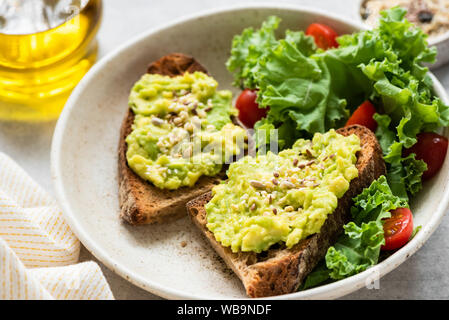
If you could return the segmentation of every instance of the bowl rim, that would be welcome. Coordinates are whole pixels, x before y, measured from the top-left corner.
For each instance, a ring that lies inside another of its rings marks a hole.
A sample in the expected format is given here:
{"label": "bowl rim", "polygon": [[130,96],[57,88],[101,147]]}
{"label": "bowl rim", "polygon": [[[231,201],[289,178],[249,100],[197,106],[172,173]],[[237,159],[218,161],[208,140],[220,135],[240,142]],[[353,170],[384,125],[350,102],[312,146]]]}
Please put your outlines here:
{"label": "bowl rim", "polygon": [[[82,95],[85,88],[89,86],[90,81],[111,61],[128,48],[141,42],[155,34],[164,30],[198,18],[248,9],[281,9],[321,15],[332,19],[344,25],[351,26],[355,29],[365,29],[364,25],[358,22],[350,21],[345,17],[308,6],[270,2],[268,3],[250,3],[227,6],[206,10],[175,19],[170,22],[159,27],[153,28],[138,35],[119,46],[97,62],[84,77],[73,91],[66,104],[56,125],[52,141],[51,152],[51,168],[53,185],[55,189],[56,197],[61,207],[64,216],[71,229],[87,249],[108,268],[135,285],[154,294],[167,299],[210,299],[210,297],[199,294],[188,294],[180,290],[162,285],[154,281],[133,273],[125,264],[115,261],[109,256],[108,252],[100,247],[81,226],[77,220],[75,212],[71,207],[62,182],[62,178],[64,169],[61,162],[61,152],[65,128],[68,124],[72,112],[76,107],[78,97]],[[437,209],[425,226],[408,244],[383,261],[363,272],[353,276],[333,283],[302,291],[263,299],[327,299],[341,297],[363,287],[368,280],[380,278],[394,269],[416,252],[426,241],[435,230],[441,221],[449,204],[449,188],[445,188],[444,196]],[[445,103],[449,103],[449,99],[443,86],[430,71],[430,76],[434,82],[435,94],[441,98]]]}
{"label": "bowl rim", "polygon": [[[370,1],[368,0],[357,0],[357,6],[353,6],[355,11],[353,14],[359,23],[363,24],[367,29],[371,29],[373,27],[368,24],[365,21],[361,16],[361,9],[365,2]],[[449,42],[449,30],[447,30],[447,31],[440,35],[433,37],[428,37],[428,42],[429,46],[435,46],[441,43]]]}

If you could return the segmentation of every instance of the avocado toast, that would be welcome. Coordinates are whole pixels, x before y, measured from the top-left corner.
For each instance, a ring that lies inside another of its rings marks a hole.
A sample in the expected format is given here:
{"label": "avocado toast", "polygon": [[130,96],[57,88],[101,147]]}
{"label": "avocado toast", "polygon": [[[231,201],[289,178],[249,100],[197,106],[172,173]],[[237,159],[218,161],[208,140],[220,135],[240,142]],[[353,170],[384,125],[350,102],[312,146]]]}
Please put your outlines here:
{"label": "avocado toast", "polygon": [[325,255],[327,250],[337,239],[343,230],[343,225],[349,221],[352,198],[360,193],[376,179],[385,173],[385,167],[380,146],[374,134],[368,129],[362,126],[355,125],[337,130],[340,135],[347,136],[354,134],[360,139],[361,150],[357,154],[356,167],[358,171],[358,177],[352,180],[348,189],[338,201],[338,207],[327,218],[319,233],[313,234],[290,248],[286,248],[285,244],[272,246],[269,250],[260,253],[252,252],[233,252],[230,247],[225,247],[216,240],[214,235],[206,226],[208,222],[205,206],[212,198],[213,193],[209,192],[191,201],[187,205],[188,212],[191,218],[219,255],[223,258],[226,263],[239,277],[242,281],[249,297],[264,297],[291,293],[297,290],[305,278]]}
{"label": "avocado toast", "polygon": [[[193,186],[184,186],[174,190],[159,188],[150,182],[144,180],[129,167],[127,157],[128,145],[126,140],[133,130],[133,125],[136,115],[130,107],[121,126],[120,138],[118,152],[119,199],[121,211],[120,215],[123,220],[133,225],[147,224],[164,222],[176,219],[185,215],[185,204],[190,200],[208,191],[224,177],[225,173],[225,167],[215,176],[208,176],[204,175],[199,178]],[[192,57],[178,53],[174,53],[165,56],[150,64],[147,70],[148,74],[157,74],[165,76],[175,77],[188,73],[193,74],[198,71],[207,74],[207,70]]]}

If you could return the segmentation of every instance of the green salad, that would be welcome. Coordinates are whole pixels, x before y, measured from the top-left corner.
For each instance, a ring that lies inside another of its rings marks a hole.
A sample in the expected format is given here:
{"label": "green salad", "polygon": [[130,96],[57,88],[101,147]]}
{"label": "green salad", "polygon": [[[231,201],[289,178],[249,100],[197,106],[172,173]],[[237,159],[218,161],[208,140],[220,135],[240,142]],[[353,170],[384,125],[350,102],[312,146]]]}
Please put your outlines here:
{"label": "green salad", "polygon": [[[317,29],[309,28],[307,32],[287,30],[282,38],[275,36],[281,20],[274,16],[268,18],[259,29],[249,28],[234,37],[227,67],[234,77],[234,85],[245,90],[237,102],[241,120],[250,126],[254,123],[256,146],[261,147],[268,141],[271,130],[278,129],[279,149],[290,149],[298,139],[311,139],[315,133],[325,133],[332,129],[343,127],[360,112],[359,107],[367,101],[374,111],[369,120],[381,146],[388,173],[376,180],[360,194],[354,198],[351,212],[353,220],[344,226],[344,232],[333,246],[329,248],[324,260],[308,277],[303,284],[302,289],[313,287],[326,281],[338,280],[361,272],[378,263],[382,247],[386,245],[384,227],[387,220],[396,209],[409,208],[409,200],[422,189],[422,175],[431,177],[440,168],[420,155],[422,148],[419,138],[449,124],[449,107],[434,94],[432,80],[425,65],[435,61],[436,49],[428,46],[426,34],[405,19],[406,11],[397,7],[383,13],[378,28],[332,38],[323,45],[323,38],[317,37]],[[262,111],[262,117],[254,119],[255,112],[245,112],[245,104],[251,91],[257,97],[255,102]],[[447,139],[440,137],[446,149],[435,147],[444,157],[447,149]],[[432,150],[433,144],[427,144],[428,150]]]}

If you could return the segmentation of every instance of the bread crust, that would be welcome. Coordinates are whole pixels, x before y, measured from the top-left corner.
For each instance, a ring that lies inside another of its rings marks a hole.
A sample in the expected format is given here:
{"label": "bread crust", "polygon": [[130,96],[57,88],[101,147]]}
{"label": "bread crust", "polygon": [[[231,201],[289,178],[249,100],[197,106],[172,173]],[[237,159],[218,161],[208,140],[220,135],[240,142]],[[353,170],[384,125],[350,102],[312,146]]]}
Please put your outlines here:
{"label": "bread crust", "polygon": [[362,150],[358,152],[356,166],[359,172],[359,176],[351,181],[349,190],[345,194],[338,202],[338,206],[334,212],[328,216],[319,233],[311,236],[291,248],[281,247],[272,248],[262,254],[257,254],[253,252],[243,252],[233,253],[229,247],[224,247],[215,240],[213,233],[206,228],[207,218],[204,206],[212,199],[211,191],[187,203],[187,210],[192,220],[216,251],[243,282],[247,295],[254,298],[272,296],[290,293],[297,291],[300,285],[305,278],[325,255],[328,249],[337,239],[343,230],[343,225],[350,220],[350,208],[352,204],[352,199],[379,177],[386,173],[385,164],[382,157],[382,151],[374,134],[368,129],[361,126],[355,125],[337,130],[337,132],[345,136],[355,134],[360,138]]}
{"label": "bread crust", "polygon": [[[167,222],[184,216],[186,212],[186,203],[190,200],[206,192],[210,191],[212,187],[225,177],[225,169],[218,175],[214,177],[202,176],[193,187],[185,187],[175,190],[163,190],[156,187],[150,183],[143,180],[128,167],[126,155],[127,149],[126,138],[131,132],[135,114],[129,108],[121,126],[118,150],[118,175],[119,189],[120,217],[125,221],[133,225],[149,224]],[[192,57],[179,53],[173,53],[163,57],[149,65],[147,71],[149,73],[165,75],[173,77],[188,72],[192,73],[196,71],[207,73],[207,70]]]}

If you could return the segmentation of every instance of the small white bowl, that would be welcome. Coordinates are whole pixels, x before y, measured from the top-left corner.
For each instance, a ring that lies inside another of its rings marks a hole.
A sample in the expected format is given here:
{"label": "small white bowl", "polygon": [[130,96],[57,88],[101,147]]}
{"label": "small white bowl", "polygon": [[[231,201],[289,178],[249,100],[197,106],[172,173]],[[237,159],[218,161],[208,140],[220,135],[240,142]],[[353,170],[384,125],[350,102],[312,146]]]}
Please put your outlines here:
{"label": "small white bowl", "polygon": [[[428,38],[429,46],[436,46],[438,53],[435,63],[427,66],[433,70],[437,69],[442,66],[449,62],[449,30],[445,33],[436,37]],[[372,28],[365,21],[361,16],[361,9],[363,5],[367,0],[357,0],[357,5],[353,8],[355,8],[353,15],[355,19],[367,27],[365,28]]]}
{"label": "small white bowl", "polygon": [[[294,30],[303,30],[312,22],[327,23],[340,34],[361,30],[362,25],[320,10],[297,6],[274,3],[247,5],[209,11],[178,20],[160,28],[148,31],[125,44],[97,63],[74,90],[59,119],[54,135],[51,157],[53,181],[58,201],[71,228],[86,247],[108,267],[136,285],[165,298],[192,299],[223,299],[246,298],[241,282],[224,265],[187,217],[172,223],[150,226],[132,227],[119,220],[117,169],[117,154],[120,126],[128,107],[129,90],[145,71],[148,63],[170,52],[184,52],[197,58],[219,82],[220,88],[236,90],[231,87],[232,77],[224,65],[229,56],[232,38],[246,27],[257,26],[270,15],[277,15],[283,19],[280,32],[287,28]],[[280,299],[330,299],[339,297],[361,288],[396,268],[420,248],[436,229],[447,209],[449,198],[449,154],[438,176],[428,182],[412,203],[415,225],[422,225],[422,229],[408,244],[374,267],[353,277],[308,290],[276,297]],[[432,76],[435,92],[445,103],[449,103],[446,92],[437,79]],[[445,130],[444,135],[449,137],[449,131]],[[185,240],[187,247],[180,246]]]}

